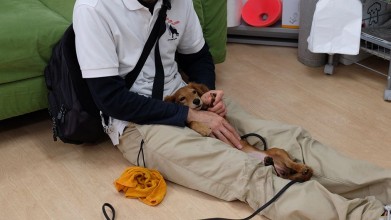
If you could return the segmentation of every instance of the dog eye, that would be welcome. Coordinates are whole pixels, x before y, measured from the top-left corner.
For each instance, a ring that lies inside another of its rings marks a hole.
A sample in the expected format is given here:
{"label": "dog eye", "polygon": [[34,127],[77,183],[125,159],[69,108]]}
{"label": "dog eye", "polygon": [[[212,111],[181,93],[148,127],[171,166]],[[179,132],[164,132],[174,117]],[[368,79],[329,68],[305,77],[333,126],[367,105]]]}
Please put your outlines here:
{"label": "dog eye", "polygon": [[192,93],[194,94],[198,94],[197,93],[194,89]]}
{"label": "dog eye", "polygon": [[185,100],[185,97],[182,97],[178,100],[181,102]]}

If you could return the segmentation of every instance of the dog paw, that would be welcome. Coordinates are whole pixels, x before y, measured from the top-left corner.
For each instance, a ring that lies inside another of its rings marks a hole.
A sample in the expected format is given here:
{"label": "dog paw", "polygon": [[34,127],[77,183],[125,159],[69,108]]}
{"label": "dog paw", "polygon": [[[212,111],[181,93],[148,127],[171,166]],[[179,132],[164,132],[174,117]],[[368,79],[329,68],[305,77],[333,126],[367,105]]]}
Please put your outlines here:
{"label": "dog paw", "polygon": [[313,171],[310,167],[306,166],[303,166],[303,167],[300,173],[305,176],[312,176],[313,172]]}
{"label": "dog paw", "polygon": [[273,158],[268,156],[267,155],[264,159],[264,164],[265,166],[269,166],[272,165],[273,167],[274,163]]}
{"label": "dog paw", "polygon": [[300,168],[299,168],[295,170],[291,169],[292,172],[289,175],[285,176],[281,176],[284,178],[290,179],[291,180],[295,180],[299,182],[304,182],[310,180],[313,175],[313,170],[309,167],[305,165],[301,165]]}
{"label": "dog paw", "polygon": [[303,182],[308,180],[312,177],[313,173],[313,171],[310,167],[306,166],[301,167],[303,168],[297,173],[301,175],[300,176],[299,181]]}

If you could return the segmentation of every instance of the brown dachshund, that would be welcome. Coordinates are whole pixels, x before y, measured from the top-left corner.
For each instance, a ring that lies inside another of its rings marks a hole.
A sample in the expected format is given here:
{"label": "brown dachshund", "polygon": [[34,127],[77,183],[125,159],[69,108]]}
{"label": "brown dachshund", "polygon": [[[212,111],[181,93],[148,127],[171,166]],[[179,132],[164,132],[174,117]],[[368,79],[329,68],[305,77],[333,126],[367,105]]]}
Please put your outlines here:
{"label": "brown dachshund", "polygon": [[[246,140],[242,139],[241,143],[243,147],[241,150],[252,156],[256,157],[265,162],[265,165],[273,165],[277,175],[283,178],[303,182],[309,180],[313,174],[313,170],[309,167],[307,165],[294,162],[285,150],[277,148],[271,148],[264,151],[257,148],[249,144]],[[188,85],[177,90],[173,95],[165,97],[165,101],[184,105],[196,110],[205,110],[210,106],[206,106],[201,99],[202,95],[210,90],[203,84],[189,83]],[[210,136],[211,130],[208,126],[200,122],[189,122],[187,126],[204,136]],[[213,101],[215,95],[211,93]]]}

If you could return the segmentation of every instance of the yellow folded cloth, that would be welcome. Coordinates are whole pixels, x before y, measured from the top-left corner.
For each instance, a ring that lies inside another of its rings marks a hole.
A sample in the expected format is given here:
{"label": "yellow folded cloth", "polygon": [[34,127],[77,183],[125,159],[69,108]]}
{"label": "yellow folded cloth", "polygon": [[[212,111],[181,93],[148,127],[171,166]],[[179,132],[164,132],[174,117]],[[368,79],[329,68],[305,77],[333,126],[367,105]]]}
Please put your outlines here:
{"label": "yellow folded cloth", "polygon": [[163,199],[166,193],[166,183],[163,177],[157,170],[153,170],[141,167],[128,167],[114,183],[115,186],[118,192],[122,191],[125,192],[125,196],[129,198],[137,198],[144,203],[148,205],[153,206],[158,205]]}

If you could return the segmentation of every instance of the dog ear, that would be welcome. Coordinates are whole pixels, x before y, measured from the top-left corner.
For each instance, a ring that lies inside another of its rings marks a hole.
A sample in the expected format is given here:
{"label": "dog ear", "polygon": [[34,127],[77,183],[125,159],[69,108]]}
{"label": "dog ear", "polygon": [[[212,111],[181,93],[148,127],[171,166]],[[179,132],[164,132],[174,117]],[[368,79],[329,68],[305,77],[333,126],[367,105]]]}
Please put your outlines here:
{"label": "dog ear", "polygon": [[202,84],[194,83],[189,83],[188,85],[197,91],[197,93],[201,96],[207,92],[209,91],[209,89],[206,85]]}
{"label": "dog ear", "polygon": [[175,96],[171,95],[173,96],[167,96],[163,99],[165,100],[163,101],[170,102],[174,103],[175,101]]}

